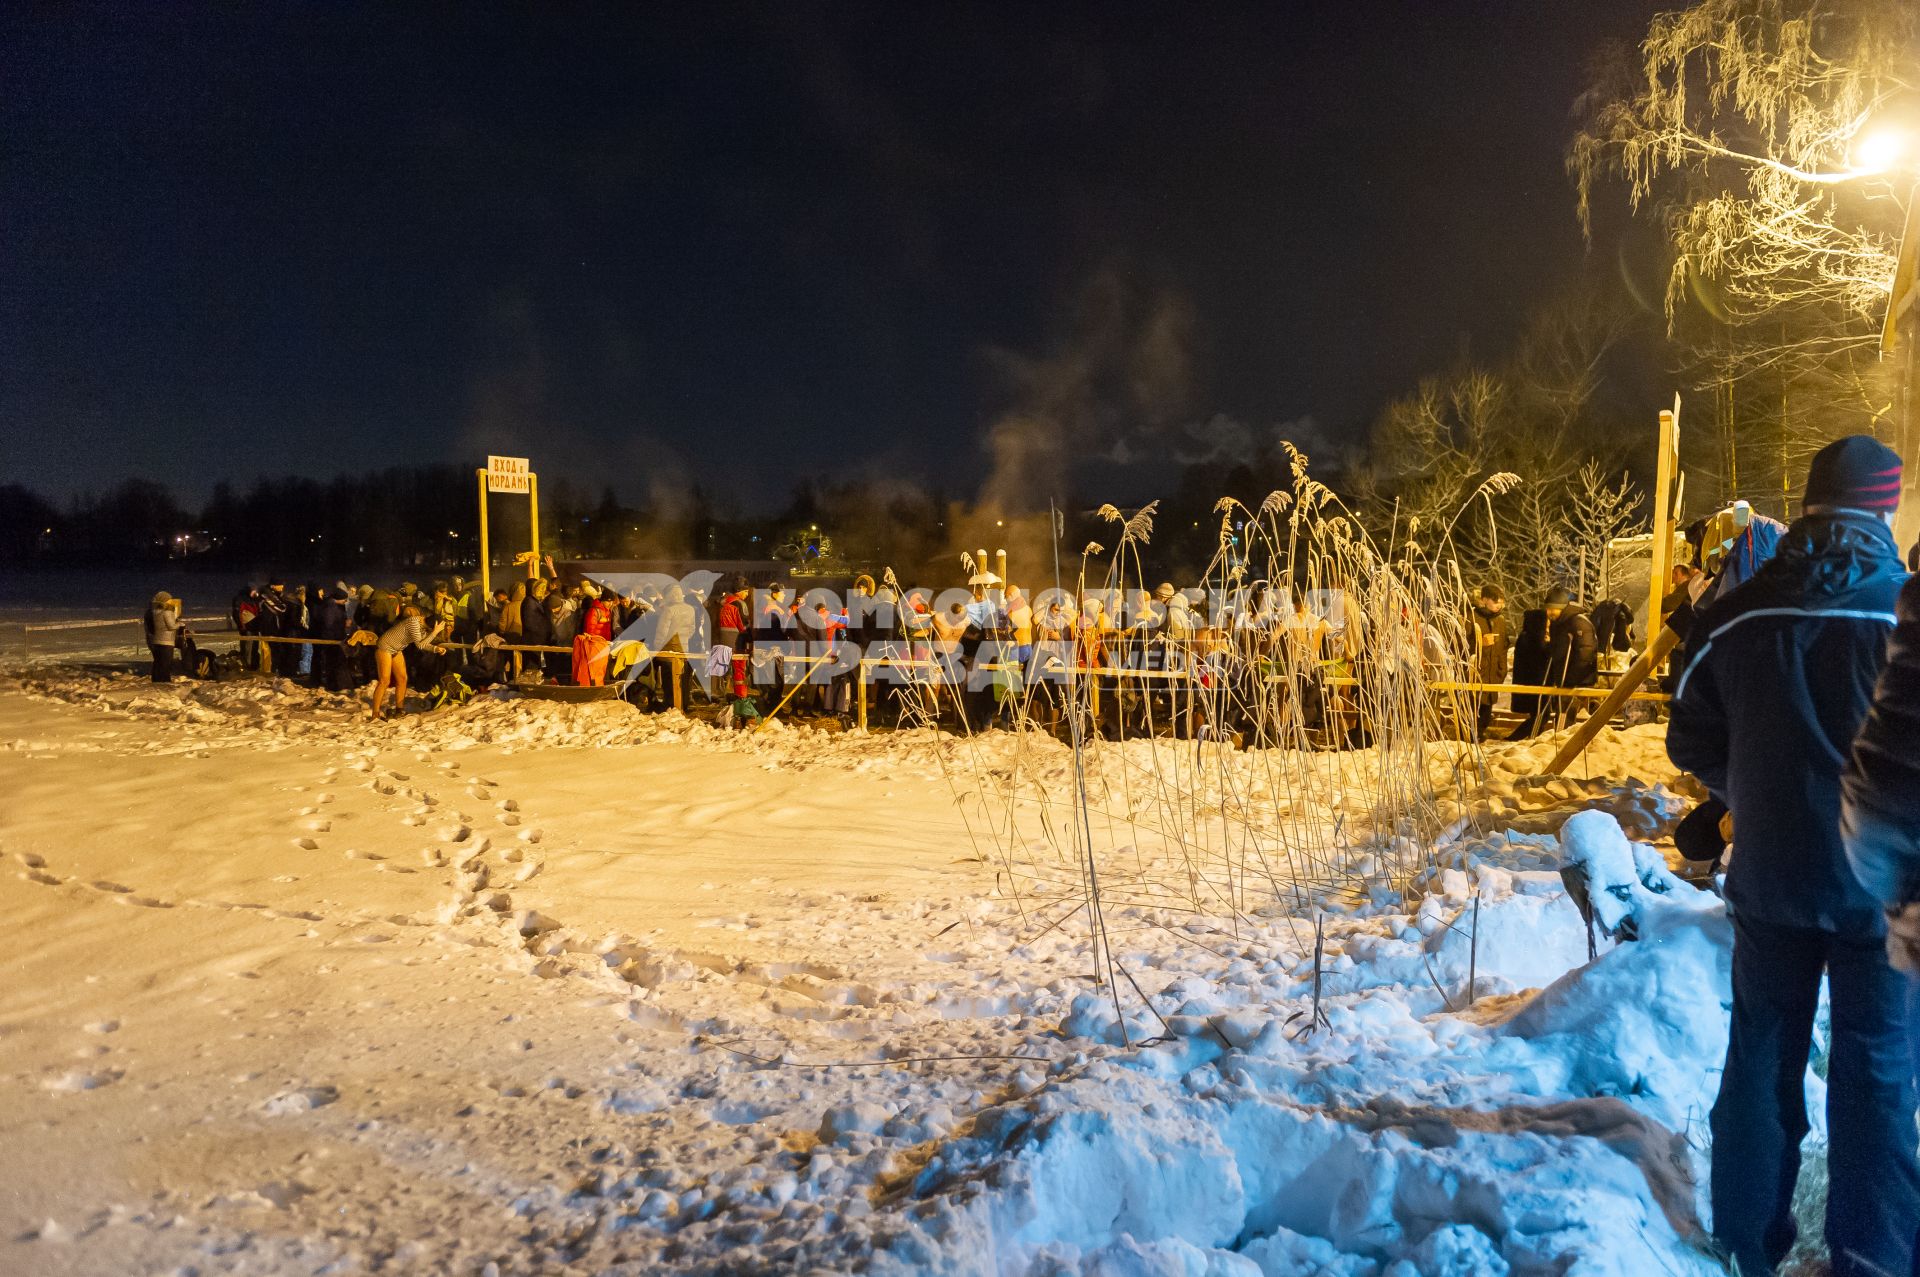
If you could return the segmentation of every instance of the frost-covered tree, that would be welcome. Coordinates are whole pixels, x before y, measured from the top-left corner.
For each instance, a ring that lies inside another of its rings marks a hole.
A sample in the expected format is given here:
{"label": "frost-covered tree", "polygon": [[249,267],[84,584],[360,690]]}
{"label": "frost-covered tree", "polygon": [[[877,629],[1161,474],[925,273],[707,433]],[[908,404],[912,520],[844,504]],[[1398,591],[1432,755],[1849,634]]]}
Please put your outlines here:
{"label": "frost-covered tree", "polygon": [[1583,223],[1591,233],[1595,196],[1617,182],[1634,213],[1659,219],[1671,252],[1664,297],[1669,332],[1684,353],[1683,371],[1710,398],[1709,431],[1689,433],[1689,463],[1721,498],[1744,494],[1759,500],[1796,487],[1808,456],[1835,434],[1880,428],[1891,401],[1873,346],[1888,295],[1910,173],[1896,179],[1864,153],[1884,128],[1905,123],[1920,76],[1915,9],[1908,0],[1703,0],[1655,18],[1639,47],[1604,56],[1577,108],[1581,123],[1567,155]]}
{"label": "frost-covered tree", "polygon": [[1585,564],[1590,597],[1615,597],[1620,591],[1617,581],[1598,579],[1611,541],[1646,531],[1649,522],[1643,511],[1644,495],[1625,472],[1619,474],[1616,482],[1599,462],[1591,460],[1581,465],[1567,486],[1567,500],[1557,513],[1558,533],[1565,560]]}
{"label": "frost-covered tree", "polygon": [[[1578,290],[1537,311],[1523,332],[1512,357],[1494,366],[1471,366],[1423,381],[1414,393],[1389,405],[1373,429],[1367,461],[1349,480],[1378,543],[1402,548],[1410,540],[1426,553],[1452,554],[1470,579],[1491,581],[1524,598],[1557,584],[1572,584],[1578,568],[1577,552],[1570,557],[1563,518],[1583,463],[1603,457],[1609,466],[1623,458],[1617,418],[1595,407],[1605,361],[1628,330],[1627,316],[1601,294]],[[1488,480],[1503,473],[1514,478],[1488,487]]]}

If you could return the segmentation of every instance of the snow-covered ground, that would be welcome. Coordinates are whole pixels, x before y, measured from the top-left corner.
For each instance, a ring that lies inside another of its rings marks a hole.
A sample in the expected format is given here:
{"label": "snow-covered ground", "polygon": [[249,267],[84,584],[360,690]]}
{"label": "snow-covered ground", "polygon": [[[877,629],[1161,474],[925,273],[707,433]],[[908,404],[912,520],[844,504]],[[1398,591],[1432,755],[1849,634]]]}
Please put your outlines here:
{"label": "snow-covered ground", "polygon": [[[357,703],[271,682],[174,685],[41,665],[0,680],[0,910],[8,977],[0,987],[0,1272],[41,1274],[830,1272],[1421,1275],[1714,1273],[1703,1246],[1705,1121],[1724,1047],[1729,932],[1717,899],[1678,882],[1618,832],[1656,844],[1684,808],[1655,727],[1603,735],[1574,777],[1531,784],[1553,742],[1494,747],[1477,826],[1438,848],[1411,890],[1356,894],[1326,910],[1320,1028],[1312,1028],[1315,909],[1267,907],[1221,917],[1119,902],[1105,911],[1123,997],[1097,976],[1084,912],[1014,898],[952,783],[1007,751],[1061,749],[1047,741],[814,731],[782,724],[740,735],[623,706],[493,702],[373,726]],[[1557,875],[1567,815],[1593,809],[1576,841],[1643,934],[1589,963],[1584,928]]]}

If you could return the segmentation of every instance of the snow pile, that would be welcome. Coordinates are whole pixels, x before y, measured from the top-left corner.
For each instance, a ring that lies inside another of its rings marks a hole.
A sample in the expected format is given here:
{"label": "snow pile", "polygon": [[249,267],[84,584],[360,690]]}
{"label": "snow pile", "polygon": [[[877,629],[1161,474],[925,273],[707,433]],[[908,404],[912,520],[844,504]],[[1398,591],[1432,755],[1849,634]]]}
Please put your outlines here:
{"label": "snow pile", "polygon": [[[1204,991],[1189,979],[1167,987],[1186,1001],[1168,1017],[1172,1037],[1097,1060],[1036,1094],[980,1115],[969,1135],[935,1154],[911,1183],[908,1234],[885,1241],[876,1271],[1347,1274],[1550,1272],[1604,1274],[1719,1271],[1698,1250],[1700,1160],[1686,1138],[1711,1099],[1714,1067],[1724,1052],[1729,932],[1719,902],[1690,889],[1636,899],[1643,941],[1614,947],[1587,966],[1578,912],[1535,871],[1482,864],[1471,882],[1493,985],[1518,987],[1512,976],[1561,966],[1546,991],[1518,996],[1485,992],[1471,1010],[1448,1011],[1448,990],[1411,983],[1407,968],[1435,952],[1413,917],[1380,913],[1334,926],[1343,955],[1367,954],[1331,975],[1327,1029],[1311,1035],[1288,1012],[1305,990],[1252,969],[1221,972]],[[1062,1029],[1104,1044],[1116,1039],[1092,997],[1079,995]],[[1568,845],[1600,839],[1603,815],[1584,818]],[[1531,926],[1542,951],[1521,956]],[[1452,917],[1433,934],[1454,934]]]}

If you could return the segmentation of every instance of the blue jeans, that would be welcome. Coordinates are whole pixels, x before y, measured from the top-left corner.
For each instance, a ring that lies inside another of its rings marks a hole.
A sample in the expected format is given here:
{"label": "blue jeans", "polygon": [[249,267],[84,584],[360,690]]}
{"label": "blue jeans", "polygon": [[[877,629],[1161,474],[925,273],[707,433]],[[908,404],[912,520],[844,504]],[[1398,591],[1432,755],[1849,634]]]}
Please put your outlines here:
{"label": "blue jeans", "polygon": [[[1908,1018],[1907,1022],[1911,1060],[1916,1089],[1920,1091],[1920,975],[1909,976],[1908,991]],[[1920,1229],[1917,1229],[1914,1241],[1914,1254],[1912,1270],[1912,1277],[1920,1277]]]}
{"label": "blue jeans", "polygon": [[1913,1272],[1915,1236],[1920,1229],[1920,1168],[1916,1167],[1914,1057],[1909,1014],[1915,986],[1888,965],[1883,939],[1783,926],[1736,914],[1732,971],[1733,1007],[1727,1060],[1711,1119],[1713,1138],[1711,1185],[1715,1235],[1732,1253],[1745,1273],[1771,1273],[1796,1240],[1791,1205],[1807,1123],[1803,1087],[1823,971],[1828,979],[1832,1033],[1828,1075],[1829,1191],[1826,1231],[1835,1277],[1875,1277]]}

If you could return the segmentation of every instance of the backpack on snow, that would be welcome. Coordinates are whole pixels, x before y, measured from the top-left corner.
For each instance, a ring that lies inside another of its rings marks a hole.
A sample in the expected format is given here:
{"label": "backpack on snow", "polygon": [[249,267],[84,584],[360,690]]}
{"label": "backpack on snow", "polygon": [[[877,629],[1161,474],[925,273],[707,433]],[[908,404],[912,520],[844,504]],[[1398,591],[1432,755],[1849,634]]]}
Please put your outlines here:
{"label": "backpack on snow", "polygon": [[442,676],[428,695],[429,709],[435,710],[451,705],[462,705],[472,697],[473,691],[457,673],[449,673]]}

